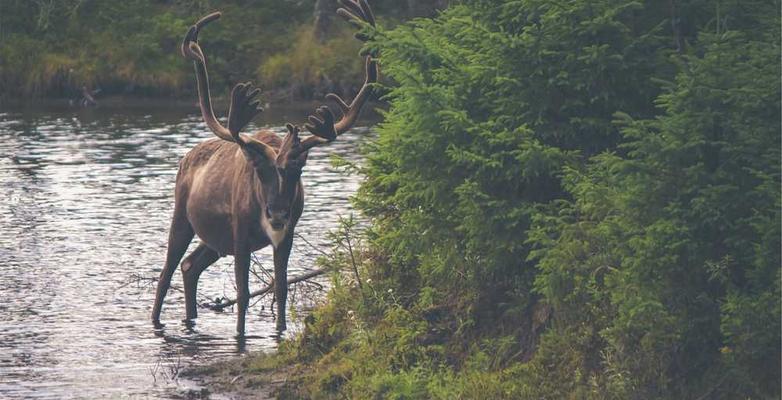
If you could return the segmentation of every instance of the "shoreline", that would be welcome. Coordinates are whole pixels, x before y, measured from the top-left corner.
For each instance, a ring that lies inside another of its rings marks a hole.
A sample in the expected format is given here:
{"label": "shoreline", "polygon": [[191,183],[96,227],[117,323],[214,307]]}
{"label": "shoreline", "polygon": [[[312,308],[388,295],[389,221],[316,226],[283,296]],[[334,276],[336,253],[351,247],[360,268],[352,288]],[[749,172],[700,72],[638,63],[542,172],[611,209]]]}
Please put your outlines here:
{"label": "shoreline", "polygon": [[184,398],[233,399],[264,400],[277,399],[288,383],[289,378],[294,375],[294,371],[298,366],[294,364],[285,366],[275,364],[278,352],[271,353],[252,353],[198,366],[191,366],[186,368],[180,373],[179,378],[196,385],[194,389],[185,389]]}
{"label": "shoreline", "polygon": [[[0,104],[0,115],[15,114],[70,114],[84,116],[89,119],[112,115],[145,116],[175,113],[185,115],[200,116],[200,110],[197,101],[197,96],[191,99],[175,99],[156,97],[110,96],[99,100],[98,105],[93,107],[83,107],[70,105],[67,99],[49,99],[32,102],[15,102],[11,104],[6,103]],[[307,117],[311,114],[321,105],[328,105],[335,114],[339,114],[339,108],[332,102],[322,99],[314,100],[267,102],[263,105],[264,111],[255,121],[262,126],[275,126],[289,122],[302,125],[307,121]],[[382,119],[381,113],[377,110],[387,109],[387,102],[369,102],[362,111],[360,118],[364,125],[374,125]],[[214,98],[213,105],[218,118],[226,118],[229,107],[229,98]]]}

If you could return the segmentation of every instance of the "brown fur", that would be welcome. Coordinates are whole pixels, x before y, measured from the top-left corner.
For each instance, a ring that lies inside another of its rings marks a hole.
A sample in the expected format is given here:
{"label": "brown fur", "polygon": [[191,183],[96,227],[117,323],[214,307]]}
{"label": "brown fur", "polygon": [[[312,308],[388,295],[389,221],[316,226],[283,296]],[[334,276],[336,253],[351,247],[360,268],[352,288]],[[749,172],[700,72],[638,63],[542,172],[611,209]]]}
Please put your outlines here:
{"label": "brown fur", "polygon": [[[246,309],[246,301],[249,295],[248,280],[250,253],[272,244],[274,244],[275,278],[286,282],[287,262],[290,252],[294,228],[303,210],[304,194],[300,178],[295,183],[291,195],[282,201],[290,206],[290,214],[282,240],[275,244],[267,233],[270,216],[263,211],[269,203],[268,194],[264,189],[259,173],[238,144],[219,139],[210,139],[196,146],[182,158],[176,182],[174,216],[171,224],[167,260],[158,285],[158,292],[152,318],[158,321],[163,302],[172,274],[195,234],[201,239],[201,244],[182,263],[187,319],[197,318],[196,292],[198,280],[202,272],[219,258],[226,255],[234,255],[236,262],[236,280],[240,295],[240,308]],[[280,150],[283,142],[272,132],[262,131],[255,134],[252,138],[276,151]],[[284,302],[279,300],[287,296],[287,286],[279,285],[274,292],[278,297],[278,312],[284,313]],[[236,327],[239,333],[244,332],[244,312],[240,312]],[[285,330],[284,318],[278,318],[278,329]],[[275,194],[285,196],[286,192]]]}
{"label": "brown fur", "polygon": [[[239,133],[261,111],[255,98],[260,92],[249,83],[239,84],[233,88],[227,128],[215,118],[211,104],[205,56],[197,41],[200,29],[221,16],[217,12],[203,18],[190,28],[182,44],[182,55],[194,61],[202,117],[209,128],[219,139],[208,140],[194,147],[181,161],[176,180],[174,213],[171,224],[165,265],[159,279],[151,319],[158,325],[163,303],[173,274],[195,234],[202,242],[181,264],[185,293],[187,320],[197,317],[196,291],[200,274],[221,256],[234,255],[238,313],[236,329],[239,336],[245,332],[245,317],[249,299],[249,274],[251,253],[269,245],[273,245],[274,269],[274,292],[277,305],[277,329],[281,331],[286,329],[285,312],[287,293],[287,268],[295,227],[303,211],[304,193],[300,175],[310,149],[331,142],[354,125],[362,108],[372,93],[371,84],[377,81],[377,62],[366,56],[366,81],[350,105],[334,94],[327,96],[337,102],[344,114],[337,123],[328,107],[322,106],[309,119],[308,130],[314,135],[302,141],[298,138],[299,128],[288,124],[288,134],[283,141],[271,131],[261,131],[251,136],[244,136]],[[340,15],[374,24],[374,18],[365,0],[340,0],[350,11],[339,9]]]}

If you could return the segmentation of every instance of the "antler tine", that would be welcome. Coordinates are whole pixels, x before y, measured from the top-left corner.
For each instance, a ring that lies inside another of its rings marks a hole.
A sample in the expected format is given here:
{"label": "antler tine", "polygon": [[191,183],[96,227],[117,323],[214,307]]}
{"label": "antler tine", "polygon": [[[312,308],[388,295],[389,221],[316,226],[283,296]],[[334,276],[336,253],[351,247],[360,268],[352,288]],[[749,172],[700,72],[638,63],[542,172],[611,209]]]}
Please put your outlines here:
{"label": "antler tine", "polygon": [[364,12],[361,8],[359,4],[351,0],[340,0],[339,2],[342,7],[337,9],[337,13],[344,18],[349,19],[355,19],[366,20],[366,16]]}
{"label": "antler tine", "polygon": [[198,34],[203,27],[221,17],[221,12],[214,12],[202,18],[193,25],[186,34],[181,47],[182,55],[186,58],[194,61],[198,86],[199,103],[203,118],[210,130],[223,140],[235,142],[241,145],[245,143],[239,132],[256,116],[261,112],[260,101],[254,98],[260,93],[260,89],[255,89],[250,82],[237,84],[232,91],[232,99],[229,114],[228,128],[224,127],[216,118],[212,106],[206,62],[206,58],[198,42]]}
{"label": "antler tine", "polygon": [[[285,138],[281,147],[283,150],[287,150],[291,148],[297,147],[300,143],[299,132],[300,134],[300,128],[296,125],[291,124],[286,122],[286,126],[288,133]],[[286,151],[280,151],[281,154]]]}
{"label": "antler tine", "polygon": [[367,1],[368,0],[359,0],[359,4],[364,12],[366,20],[371,26],[375,27],[375,18],[372,10]]}
{"label": "antler tine", "polygon": [[206,58],[200,46],[197,41],[200,30],[209,23],[217,19],[222,15],[218,12],[214,12],[201,19],[189,29],[183,41],[181,50],[184,57],[193,61],[195,66],[199,98],[199,104],[203,119],[212,132],[223,140],[232,141],[237,141],[228,129],[222,126],[215,116],[211,102],[208,74],[206,64]]}
{"label": "antler tine", "polygon": [[325,105],[316,109],[315,115],[310,115],[308,118],[309,123],[304,126],[314,135],[329,141],[335,140],[338,134],[335,130],[335,119],[333,114],[329,108]]}
{"label": "antler tine", "polygon": [[[300,139],[298,135],[300,131],[298,126],[288,123],[286,126],[289,132],[286,136],[280,151],[278,158],[278,162],[283,161],[280,158],[288,160],[298,159],[303,154],[312,148],[330,142],[331,140],[318,136],[313,135],[302,141]],[[320,114],[321,110],[326,110],[323,112],[331,113],[327,106],[322,106],[316,111]],[[311,120],[318,117],[310,116]],[[331,118],[333,119],[333,114]]]}
{"label": "antler tine", "polygon": [[362,21],[367,23],[374,27],[375,25],[375,20],[374,15],[366,0],[340,0],[339,3],[343,6],[337,10],[338,14],[349,21]]}
{"label": "antler tine", "polygon": [[248,82],[237,84],[232,91],[232,98],[229,111],[228,126],[228,130],[237,143],[241,143],[243,140],[239,133],[253,118],[263,111],[259,100],[255,98],[261,91],[257,88],[253,87],[252,82]]}
{"label": "antler tine", "polygon": [[[313,136],[302,141],[302,147],[308,149],[334,140],[339,135],[350,129],[356,122],[361,110],[368,100],[372,93],[372,84],[377,82],[378,74],[377,61],[368,55],[365,59],[365,81],[353,100],[349,104],[339,96],[333,93],[326,94],[326,98],[335,102],[342,112],[342,116],[338,122],[334,123],[334,115],[328,107],[322,106],[317,109],[315,114],[308,117],[309,123],[304,126]],[[337,13],[357,25],[364,23],[375,27],[375,18],[366,0],[338,0],[344,8],[337,9]],[[360,40],[362,37],[357,36]]]}
{"label": "antler tine", "polygon": [[197,42],[200,30],[209,23],[220,18],[222,14],[219,12],[214,12],[202,18],[193,25],[186,34],[181,47],[181,51],[183,56],[194,61],[205,61],[203,54]]}
{"label": "antler tine", "polygon": [[338,135],[347,131],[355,124],[364,105],[372,94],[372,84],[376,82],[378,73],[377,66],[377,62],[369,56],[365,58],[366,62],[365,73],[365,81],[358,93],[349,105],[337,95],[332,93],[328,94],[327,98],[335,101],[339,106],[343,112],[343,116],[340,120],[334,127],[334,129]]}

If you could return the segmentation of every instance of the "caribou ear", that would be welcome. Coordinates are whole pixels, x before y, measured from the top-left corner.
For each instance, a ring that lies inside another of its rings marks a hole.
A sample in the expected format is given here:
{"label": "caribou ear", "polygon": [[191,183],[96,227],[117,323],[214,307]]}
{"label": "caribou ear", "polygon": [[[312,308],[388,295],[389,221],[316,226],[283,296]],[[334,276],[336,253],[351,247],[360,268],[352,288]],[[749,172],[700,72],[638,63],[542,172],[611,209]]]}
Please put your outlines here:
{"label": "caribou ear", "polygon": [[308,153],[307,151],[302,151],[302,144],[299,136],[300,130],[298,126],[288,123],[286,125],[288,132],[285,137],[279,151],[277,158],[277,164],[281,166],[301,169],[305,164],[307,159]]}
{"label": "caribou ear", "polygon": [[243,154],[252,164],[256,170],[264,171],[273,169],[274,168],[277,155],[273,149],[268,145],[251,137],[245,137],[245,143],[241,146]]}

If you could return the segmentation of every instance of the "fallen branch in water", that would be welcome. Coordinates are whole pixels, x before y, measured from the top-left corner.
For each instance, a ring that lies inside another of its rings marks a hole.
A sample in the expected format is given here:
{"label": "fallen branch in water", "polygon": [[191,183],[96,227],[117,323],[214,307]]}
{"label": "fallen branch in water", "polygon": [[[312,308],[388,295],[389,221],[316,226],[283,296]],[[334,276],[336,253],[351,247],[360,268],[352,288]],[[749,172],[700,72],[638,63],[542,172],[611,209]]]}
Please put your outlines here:
{"label": "fallen branch in water", "polygon": [[[217,299],[214,301],[207,302],[201,304],[202,307],[217,311],[221,311],[226,308],[234,305],[238,301],[235,299]],[[287,283],[289,285],[295,284],[324,274],[329,271],[326,269],[316,269],[297,276],[288,278]],[[274,288],[274,281],[272,280],[268,285],[256,291],[250,292],[250,298],[252,298],[265,295]]]}
{"label": "fallen branch in water", "polygon": [[[117,288],[123,288],[134,284],[138,288],[150,288],[154,289],[154,285],[156,285],[158,281],[158,277],[147,277],[137,273],[131,273],[126,280],[121,283]],[[172,284],[170,287],[170,290],[175,290],[181,292],[185,292],[181,287]]]}

